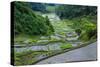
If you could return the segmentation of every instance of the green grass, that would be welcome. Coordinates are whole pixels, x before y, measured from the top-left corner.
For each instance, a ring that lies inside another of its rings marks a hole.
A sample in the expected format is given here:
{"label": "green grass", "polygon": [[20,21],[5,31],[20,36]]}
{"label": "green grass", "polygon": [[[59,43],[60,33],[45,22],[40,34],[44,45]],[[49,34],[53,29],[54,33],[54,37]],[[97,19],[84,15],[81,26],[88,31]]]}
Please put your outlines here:
{"label": "green grass", "polygon": [[37,61],[37,58],[35,58],[39,55],[48,53],[45,51],[33,51],[29,50],[29,51],[22,52],[20,53],[16,53],[16,51],[14,57],[15,55],[14,59],[15,59],[14,65],[26,65],[31,64]]}
{"label": "green grass", "polygon": [[27,41],[27,43],[31,44],[32,43],[36,43],[40,38],[40,36],[35,36],[23,34],[21,34],[16,36],[15,35],[14,42],[17,43],[22,44],[22,45],[26,44],[25,41]]}
{"label": "green grass", "polygon": [[41,44],[42,45],[46,45],[53,42],[57,42],[62,41],[62,39],[58,39],[51,37],[49,38],[48,36],[44,36],[45,38],[46,39],[41,39],[41,36],[34,36],[30,35],[20,34],[21,35],[17,35],[14,39],[14,43],[16,44],[23,45],[27,46],[25,45],[29,46],[33,45],[37,45]]}
{"label": "green grass", "polygon": [[70,43],[65,43],[61,45],[61,49],[69,49],[73,47]]}
{"label": "green grass", "polygon": [[[73,29],[67,25],[71,24],[69,22],[71,21],[68,21],[64,22],[66,21],[60,21],[56,23],[52,23],[52,24],[54,28],[55,32],[60,33],[68,32],[73,31]],[[67,22],[68,22],[68,23],[67,24]]]}

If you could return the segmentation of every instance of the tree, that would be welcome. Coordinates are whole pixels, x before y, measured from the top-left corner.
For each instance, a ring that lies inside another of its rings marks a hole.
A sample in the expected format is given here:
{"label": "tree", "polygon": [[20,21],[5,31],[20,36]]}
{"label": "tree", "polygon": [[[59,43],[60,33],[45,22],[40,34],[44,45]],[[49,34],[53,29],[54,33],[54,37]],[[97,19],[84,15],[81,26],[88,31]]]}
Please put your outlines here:
{"label": "tree", "polygon": [[37,11],[45,12],[46,11],[46,7],[45,4],[39,3],[31,3],[33,2],[30,3],[31,5],[32,10]]}
{"label": "tree", "polygon": [[48,31],[53,32],[54,32],[52,25],[50,23],[48,18],[45,18],[39,15],[35,14],[35,12],[31,9],[31,5],[28,4],[30,3],[18,2],[14,2],[14,12],[15,10],[14,15],[14,31],[15,35],[18,34],[25,33],[23,34],[34,35],[44,35],[48,34]]}
{"label": "tree", "polygon": [[91,16],[96,15],[97,11],[97,7],[95,6],[85,6],[75,5],[77,6],[73,5],[59,5],[56,9],[56,14],[62,19],[66,18],[64,19],[68,18],[66,19],[71,19],[77,17],[88,15],[93,15]]}

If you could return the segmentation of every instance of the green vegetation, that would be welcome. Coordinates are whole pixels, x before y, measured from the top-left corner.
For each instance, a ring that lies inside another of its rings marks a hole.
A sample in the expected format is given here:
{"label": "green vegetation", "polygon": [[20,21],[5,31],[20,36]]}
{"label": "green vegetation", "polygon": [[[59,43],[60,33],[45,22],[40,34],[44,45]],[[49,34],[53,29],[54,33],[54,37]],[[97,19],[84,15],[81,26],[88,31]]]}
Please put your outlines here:
{"label": "green vegetation", "polygon": [[[73,29],[69,27],[67,22],[62,20],[63,21],[60,21],[56,23],[57,22],[53,23],[52,24],[54,28],[55,32],[60,34],[65,35],[65,32],[69,32],[73,31]],[[67,21],[70,22],[70,21],[71,20]]]}
{"label": "green vegetation", "polygon": [[73,47],[70,43],[65,43],[61,45],[61,48],[64,49],[69,49]]}
{"label": "green vegetation", "polygon": [[93,16],[96,15],[97,12],[96,11],[97,7],[93,6],[89,7],[90,6],[85,6],[77,5],[79,6],[69,5],[59,5],[56,9],[56,14],[62,19],[67,19],[65,18],[70,19],[77,17],[85,16],[89,15]]}
{"label": "green vegetation", "polygon": [[97,37],[97,31],[96,33],[97,29],[97,25],[96,27],[97,23],[96,24],[97,21],[96,20],[97,16],[96,18],[97,12],[97,7],[93,6],[89,7],[90,6],[80,6],[66,5],[59,5],[56,9],[56,14],[62,19],[68,19],[64,21],[66,21],[66,24],[71,24],[69,26],[73,29],[74,29],[77,34],[80,35],[80,38],[78,38],[84,41],[88,41],[94,38],[96,39]]}
{"label": "green vegetation", "polygon": [[15,3],[14,8],[15,11],[14,16],[14,20],[15,28],[14,29],[15,35],[18,34],[25,33],[23,34],[34,35],[48,35],[54,32],[53,28],[49,21],[48,17],[45,18],[39,15],[36,15],[32,9],[31,8],[30,4],[29,3],[15,2],[13,3]]}
{"label": "green vegetation", "polygon": [[36,36],[32,35],[34,36],[30,35],[32,36],[24,34],[18,34],[20,35],[16,35],[14,39],[14,42],[21,45],[27,45],[25,44],[31,45],[33,42],[33,44],[36,43],[37,43],[37,42],[40,38],[40,36]]}
{"label": "green vegetation", "polygon": [[31,9],[35,11],[39,11],[45,13],[46,11],[46,7],[44,3],[31,3],[33,2],[29,3],[31,5]]}
{"label": "green vegetation", "polygon": [[52,37],[47,36],[43,36],[45,38],[42,38],[42,36],[33,36],[23,34],[19,34],[21,35],[17,35],[14,39],[14,42],[17,44],[28,46],[37,45],[41,44],[39,45],[48,45],[49,43],[58,42],[63,42],[63,40],[62,39],[58,39],[54,37],[50,36]]}
{"label": "green vegetation", "polygon": [[47,12],[54,12],[55,10],[55,6],[50,6],[48,4],[46,8]]}
{"label": "green vegetation", "polygon": [[[83,41],[87,41],[91,39],[94,39],[92,37],[94,37],[96,39],[97,38],[97,32],[96,32],[97,31],[97,24],[95,23],[96,21],[95,22],[91,22],[92,19],[90,19],[88,17],[84,17],[80,19],[80,21],[79,20],[77,21],[77,19],[76,20],[77,22],[75,22],[73,23],[73,28],[75,28],[80,35],[80,38],[79,39],[83,40]],[[76,23],[78,24],[76,25]],[[74,25],[76,25],[76,27]],[[77,23],[78,22],[78,23]],[[78,23],[79,23],[79,24]]]}
{"label": "green vegetation", "polygon": [[37,61],[38,56],[40,55],[49,54],[45,51],[34,51],[28,50],[30,51],[26,51],[21,53],[15,53],[14,58],[14,62],[15,60],[14,65],[28,65],[33,63]]}
{"label": "green vegetation", "polygon": [[[31,64],[35,62],[40,59],[39,56],[43,55],[48,56],[52,55],[58,52],[51,50],[52,48],[51,45],[55,45],[51,43],[57,43],[56,45],[60,47],[61,48],[57,51],[63,51],[69,49],[74,48],[73,44],[79,40],[79,41],[83,43],[90,41],[91,41],[97,38],[97,7],[93,6],[89,7],[90,6],[82,6],[68,5],[52,4],[40,3],[36,3],[18,2],[14,2],[14,34],[15,32],[14,39],[14,49],[18,49],[20,49],[15,47],[18,46],[21,48],[23,48],[19,46],[23,46],[28,49],[29,46],[30,50],[28,51],[18,52],[17,54],[17,50],[15,51],[14,55],[15,56],[11,58],[15,60],[14,65],[24,65]],[[30,47],[32,46],[32,47],[36,46],[37,48],[37,46],[41,47],[42,46],[47,47],[47,49],[46,51],[42,50],[41,51],[37,49],[35,50],[37,51],[32,51]],[[81,46],[81,44],[80,43],[75,46]],[[56,42],[60,42],[60,46],[58,43]],[[48,45],[51,47],[49,47],[45,46]],[[55,49],[55,46],[54,47],[53,49]],[[55,21],[56,20],[58,21]]]}
{"label": "green vegetation", "polygon": [[79,35],[80,35],[82,31],[80,30],[82,29],[75,29],[75,32]]}

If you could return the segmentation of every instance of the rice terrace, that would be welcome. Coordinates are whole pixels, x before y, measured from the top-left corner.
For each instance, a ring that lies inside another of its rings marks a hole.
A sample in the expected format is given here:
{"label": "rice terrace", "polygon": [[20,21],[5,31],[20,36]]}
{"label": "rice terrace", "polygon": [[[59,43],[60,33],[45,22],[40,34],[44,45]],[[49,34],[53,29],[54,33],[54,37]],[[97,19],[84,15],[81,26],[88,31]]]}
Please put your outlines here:
{"label": "rice terrace", "polygon": [[13,11],[14,22],[13,20],[14,26],[14,40],[12,40],[13,44],[11,44],[11,60],[13,61],[12,64],[17,66],[18,65],[24,65],[43,64],[49,64],[60,63],[64,63],[78,61],[88,61],[97,60],[97,7],[95,6],[74,5],[62,4],[44,3],[26,2],[25,2],[16,1],[11,3],[14,13]]}

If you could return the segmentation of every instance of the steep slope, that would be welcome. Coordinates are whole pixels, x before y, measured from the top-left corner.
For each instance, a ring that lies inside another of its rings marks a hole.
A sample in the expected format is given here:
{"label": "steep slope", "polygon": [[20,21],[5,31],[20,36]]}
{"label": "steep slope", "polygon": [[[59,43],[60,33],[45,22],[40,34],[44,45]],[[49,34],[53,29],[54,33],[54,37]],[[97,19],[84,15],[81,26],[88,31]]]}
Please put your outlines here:
{"label": "steep slope", "polygon": [[14,15],[14,31],[15,35],[18,34],[22,33],[32,35],[48,35],[54,32],[53,28],[49,21],[48,17],[45,18],[39,15],[36,15],[32,9],[30,3],[15,2],[14,3],[14,12],[15,10]]}

